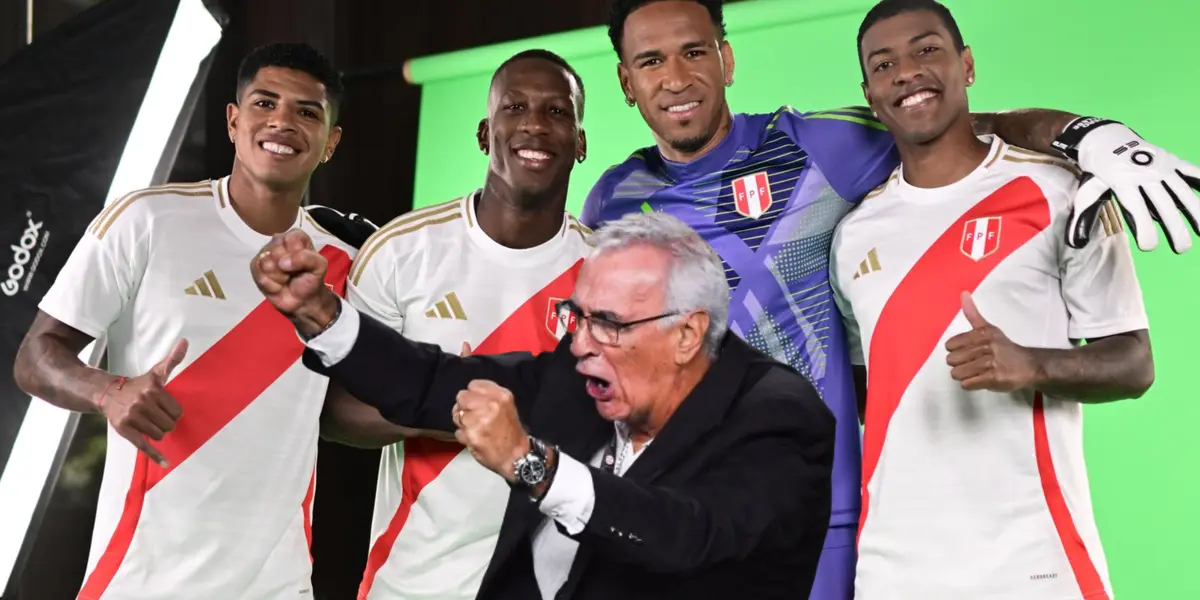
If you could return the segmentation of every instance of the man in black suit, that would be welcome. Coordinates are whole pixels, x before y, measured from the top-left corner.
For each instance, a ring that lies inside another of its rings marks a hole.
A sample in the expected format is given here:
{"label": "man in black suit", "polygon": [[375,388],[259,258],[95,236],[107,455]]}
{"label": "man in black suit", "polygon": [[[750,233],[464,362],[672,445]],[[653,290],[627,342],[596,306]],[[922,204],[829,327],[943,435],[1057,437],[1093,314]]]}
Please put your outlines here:
{"label": "man in black suit", "polygon": [[500,537],[478,597],[482,599],[573,598],[721,598],[807,598],[829,521],[834,418],[807,381],[791,369],[760,354],[726,330],[729,294],[722,264],[713,250],[677,218],[656,213],[632,215],[608,224],[594,236],[595,249],[580,272],[574,294],[560,309],[561,324],[574,331],[551,353],[460,357],[408,339],[342,302],[321,283],[326,264],[303,233],[295,230],[270,242],[250,267],[263,295],[294,323],[306,346],[305,365],[332,378],[391,421],[407,427],[453,432],[480,464],[505,478],[513,487]]}

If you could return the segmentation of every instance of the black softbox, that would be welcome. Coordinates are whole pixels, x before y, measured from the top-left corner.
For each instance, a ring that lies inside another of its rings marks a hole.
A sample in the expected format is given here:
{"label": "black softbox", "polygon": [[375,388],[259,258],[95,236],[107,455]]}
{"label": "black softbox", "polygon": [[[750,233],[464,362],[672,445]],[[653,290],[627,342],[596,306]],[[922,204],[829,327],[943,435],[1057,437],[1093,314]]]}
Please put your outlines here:
{"label": "black softbox", "polygon": [[[13,382],[12,365],[20,343],[37,311],[37,306],[92,218],[113,198],[142,187],[164,183],[207,71],[208,57],[220,36],[222,21],[200,0],[107,0],[82,13],[37,40],[0,67],[0,132],[0,297],[0,361],[5,373],[0,378],[0,586],[5,598],[15,598],[14,581],[38,525],[38,517],[77,418],[31,399]],[[103,348],[92,348],[89,357],[96,360]]]}

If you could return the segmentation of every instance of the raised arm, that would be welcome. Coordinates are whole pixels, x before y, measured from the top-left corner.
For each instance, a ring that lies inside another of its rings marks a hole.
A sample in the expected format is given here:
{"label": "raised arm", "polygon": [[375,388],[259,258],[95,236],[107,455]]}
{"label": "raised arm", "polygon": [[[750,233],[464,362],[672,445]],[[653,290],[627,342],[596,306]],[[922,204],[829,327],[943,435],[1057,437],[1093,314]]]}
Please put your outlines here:
{"label": "raised arm", "polygon": [[443,352],[435,345],[415,342],[346,303],[323,284],[327,264],[303,231],[293,230],[270,241],[251,263],[251,272],[262,294],[293,324],[308,347],[302,360],[309,369],[331,378],[354,397],[371,406],[392,423],[411,428],[454,432],[451,411],[456,395],[475,379],[490,380],[512,391],[522,414],[535,397],[542,368],[550,359],[550,354],[535,356],[525,353],[462,357]]}
{"label": "raised arm", "polygon": [[1181,160],[1171,153],[1148,142],[1123,123],[1094,117],[1084,117],[1061,111],[1042,109],[1024,109],[994,113],[973,113],[976,133],[993,133],[1011,144],[1044,153],[1064,156],[1078,163],[1084,174],[1084,181],[1073,198],[1073,210],[1066,230],[1065,241],[1070,247],[1078,249],[1087,245],[1104,203],[1112,193],[1120,204],[1124,218],[1141,251],[1153,250],[1158,244],[1158,227],[1162,229],[1172,250],[1177,253],[1186,252],[1192,245],[1190,230],[1200,236],[1200,200],[1194,192],[1200,190],[1200,166]]}
{"label": "raised arm", "polygon": [[993,134],[1012,145],[1047,154],[1058,156],[1067,156],[1054,146],[1055,141],[1078,115],[1062,111],[1046,109],[1019,109],[1009,111],[982,113],[972,113],[974,128],[977,135]]}

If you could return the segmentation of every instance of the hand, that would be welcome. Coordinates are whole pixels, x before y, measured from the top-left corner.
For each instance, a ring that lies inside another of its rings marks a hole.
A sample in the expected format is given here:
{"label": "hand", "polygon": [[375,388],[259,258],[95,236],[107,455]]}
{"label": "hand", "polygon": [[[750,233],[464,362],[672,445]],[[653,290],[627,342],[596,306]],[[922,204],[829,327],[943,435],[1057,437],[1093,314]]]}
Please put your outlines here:
{"label": "hand", "polygon": [[323,330],[336,313],[339,301],[334,293],[323,283],[328,265],[326,259],[314,249],[312,241],[302,230],[294,229],[280,235],[274,236],[252,261],[250,267],[255,283],[266,298],[280,312],[294,322],[301,333],[313,335]]}
{"label": "hand", "polygon": [[962,292],[963,313],[972,327],[971,331],[956,335],[946,342],[947,362],[952,368],[951,375],[966,390],[988,390],[1000,392],[1008,392],[1032,387],[1037,374],[1037,365],[1033,355],[1029,350],[1012,342],[1001,330],[987,322],[981,315],[968,292]]}
{"label": "hand", "polygon": [[475,380],[470,383],[466,389],[459,392],[453,410],[452,419],[457,428],[455,439],[467,448],[479,464],[503,477],[510,482],[515,480],[514,465],[516,460],[525,455],[530,449],[528,436],[519,419],[512,393],[494,382],[483,380]]}
{"label": "hand", "polygon": [[112,385],[98,401],[100,410],[118,434],[126,439],[161,467],[169,467],[168,462],[158,449],[151,444],[149,439],[160,441],[175,428],[175,423],[182,415],[181,405],[163,388],[171,373],[182,361],[189,347],[186,339],[180,339],[165,358],[143,375],[130,379],[122,385]]}
{"label": "hand", "polygon": [[1200,236],[1200,200],[1192,190],[1200,191],[1200,167],[1184,161],[1165,150],[1150,144],[1124,125],[1114,122],[1097,125],[1077,120],[1068,130],[1077,126],[1085,130],[1090,127],[1078,144],[1078,163],[1085,172],[1083,182],[1075,196],[1067,230],[1067,244],[1074,248],[1081,248],[1088,243],[1089,237],[1104,205],[1113,192],[1140,250],[1151,251],[1158,245],[1157,224],[1161,225],[1170,247],[1177,255],[1185,252],[1193,245],[1187,224]]}
{"label": "hand", "polygon": [[472,349],[468,342],[463,342],[461,346],[460,357],[468,357],[472,355]]}

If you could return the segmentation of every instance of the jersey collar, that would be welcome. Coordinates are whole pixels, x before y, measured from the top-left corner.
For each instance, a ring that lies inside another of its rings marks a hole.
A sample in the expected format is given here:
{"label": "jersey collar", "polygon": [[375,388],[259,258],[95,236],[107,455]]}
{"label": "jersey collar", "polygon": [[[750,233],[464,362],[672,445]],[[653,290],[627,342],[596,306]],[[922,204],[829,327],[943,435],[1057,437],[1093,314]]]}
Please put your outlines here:
{"label": "jersey collar", "polygon": [[722,171],[735,157],[741,147],[745,146],[746,115],[738,113],[733,115],[731,128],[725,138],[720,144],[705,154],[689,162],[683,163],[670,161],[664,158],[656,146],[654,150],[663,171],[672,180],[677,182],[691,180]]}

